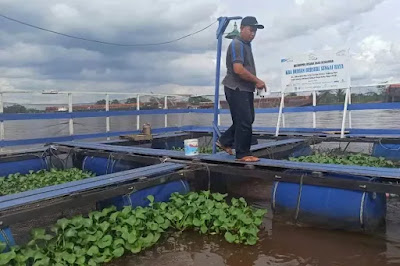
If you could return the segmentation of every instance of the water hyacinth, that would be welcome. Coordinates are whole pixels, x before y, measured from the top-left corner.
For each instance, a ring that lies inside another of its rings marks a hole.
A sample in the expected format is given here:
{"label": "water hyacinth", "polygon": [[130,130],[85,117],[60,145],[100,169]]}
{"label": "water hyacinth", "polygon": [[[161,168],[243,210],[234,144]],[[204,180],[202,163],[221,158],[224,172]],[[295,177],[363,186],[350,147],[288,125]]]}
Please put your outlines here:
{"label": "water hyacinth", "polygon": [[5,195],[12,194],[35,189],[64,183],[73,181],[80,180],[96,176],[92,173],[75,168],[70,169],[62,170],[52,169],[49,171],[45,170],[41,170],[36,172],[30,170],[29,174],[23,175],[19,173],[11,174],[6,177],[0,177],[0,196]]}
{"label": "water hyacinth", "polygon": [[[249,245],[253,245],[257,243],[259,228],[266,211],[249,206],[243,198],[232,198],[229,204],[226,200],[227,194],[211,193],[207,191],[191,192],[185,195],[173,193],[168,202],[154,202],[154,196],[148,196],[149,207],[126,207],[119,211],[114,206],[89,213],[88,217],[78,216],[68,219],[60,219],[51,229],[51,233],[43,229],[36,229],[32,231],[32,239],[25,247],[12,247],[11,251],[0,254],[0,265],[98,265],[119,257],[127,253],[137,253],[156,244],[163,234],[172,229],[183,231],[191,229],[203,234],[222,234],[228,242]],[[5,250],[5,244],[0,244],[0,251]]]}
{"label": "water hyacinth", "polygon": [[308,156],[301,156],[297,158],[292,157],[288,159],[291,160],[289,161],[319,163],[332,164],[353,165],[375,167],[387,167],[391,168],[396,167],[395,163],[393,161],[387,160],[383,157],[375,157],[359,153],[355,154],[342,155],[338,155],[326,154],[322,153],[320,154],[316,154]]}

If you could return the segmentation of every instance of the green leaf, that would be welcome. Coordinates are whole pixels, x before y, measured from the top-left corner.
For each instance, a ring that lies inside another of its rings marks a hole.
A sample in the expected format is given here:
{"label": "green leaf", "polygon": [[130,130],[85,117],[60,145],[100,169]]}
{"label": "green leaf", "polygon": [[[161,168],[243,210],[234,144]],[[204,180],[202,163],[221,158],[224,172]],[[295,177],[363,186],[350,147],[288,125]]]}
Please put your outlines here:
{"label": "green leaf", "polygon": [[68,220],[64,218],[62,219],[61,219],[57,221],[57,225],[61,227],[62,230],[66,230],[65,229],[68,225],[69,224],[69,220]]}
{"label": "green leaf", "polygon": [[121,212],[121,214],[124,216],[122,217],[127,217],[127,216],[131,211],[132,213],[132,208],[131,206],[127,206],[123,208]]}
{"label": "green leaf", "polygon": [[80,229],[83,225],[83,221],[85,219],[81,216],[77,216],[78,217],[74,217],[72,220],[72,224],[74,225],[75,229]]}
{"label": "green leaf", "polygon": [[154,237],[155,236],[151,233],[148,233],[146,237],[143,238],[143,237],[140,239],[143,243],[147,245],[152,244]]}
{"label": "green leaf", "polygon": [[104,232],[108,230],[107,229],[111,226],[109,225],[111,224],[106,221],[103,222],[97,226]]}
{"label": "green leaf", "polygon": [[72,242],[66,242],[64,246],[64,250],[65,249],[73,250],[74,248],[74,243]]}
{"label": "green leaf", "polygon": [[0,242],[0,253],[1,253],[7,248],[7,244],[4,242]]}
{"label": "green leaf", "polygon": [[34,266],[48,266],[50,263],[50,258],[46,257],[43,258],[38,260],[36,260],[33,265]]}
{"label": "green leaf", "polygon": [[111,206],[107,208],[105,208],[102,210],[102,214],[105,216],[109,216],[109,214],[116,211],[116,207],[115,206]]}
{"label": "green leaf", "polygon": [[135,216],[131,215],[133,216],[130,216],[126,219],[123,220],[123,222],[132,226],[134,226],[136,222],[136,220]]}
{"label": "green leaf", "polygon": [[113,246],[115,248],[121,246],[122,246],[126,243],[125,242],[123,239],[119,238],[115,240],[114,239]]}
{"label": "green leaf", "polygon": [[43,238],[45,234],[45,229],[39,228],[37,229],[33,229],[31,232],[31,234],[33,239],[43,239]]}
{"label": "green leaf", "polygon": [[151,231],[155,231],[158,230],[159,227],[157,223],[152,222],[148,222],[146,225]]}
{"label": "green leaf", "polygon": [[219,201],[223,201],[224,199],[227,195],[228,194],[213,193],[212,196],[214,200]]}
{"label": "green leaf", "polygon": [[1,253],[0,256],[0,265],[9,265],[9,264],[11,261],[12,260],[16,257],[16,255],[15,251],[12,250],[12,251],[5,253]]}
{"label": "green leaf", "polygon": [[250,245],[255,245],[257,242],[257,237],[251,236],[247,238],[245,244]]}
{"label": "green leaf", "polygon": [[211,200],[206,200],[206,204],[205,204],[208,209],[212,209],[214,206],[214,202]]}
{"label": "green leaf", "polygon": [[87,236],[86,240],[89,242],[93,242],[97,241],[97,236],[95,235],[91,235]]}
{"label": "green leaf", "polygon": [[181,211],[177,210],[175,210],[174,215],[176,217],[180,220],[183,218],[183,213]]}
{"label": "green leaf", "polygon": [[155,216],[155,221],[159,224],[163,224],[165,220],[162,216],[157,216],[156,218]]}
{"label": "green leaf", "polygon": [[169,227],[170,227],[171,223],[170,220],[166,219],[165,218],[165,222],[161,225],[160,226],[161,228],[166,229]]}
{"label": "green leaf", "polygon": [[77,258],[75,262],[76,264],[81,265],[85,265],[86,260],[85,256],[81,256],[77,257]]}
{"label": "green leaf", "polygon": [[116,223],[117,219],[120,214],[120,212],[115,212],[111,214],[109,218],[109,222],[112,223]]}
{"label": "green leaf", "polygon": [[111,235],[106,235],[98,242],[97,243],[98,247],[102,249],[111,245],[113,239]]}
{"label": "green leaf", "polygon": [[243,206],[246,207],[247,207],[247,203],[243,197],[240,197],[239,200],[240,204],[241,202]]}
{"label": "green leaf", "polygon": [[93,245],[88,249],[87,254],[88,255],[93,257],[95,255],[99,254],[99,250],[97,246],[95,245]]}
{"label": "green leaf", "polygon": [[202,223],[199,219],[195,218],[193,220],[193,225],[197,227],[200,227]]}
{"label": "green leaf", "polygon": [[93,226],[93,220],[88,218],[87,219],[83,219],[82,222],[82,223],[85,228],[89,228]]}
{"label": "green leaf", "polygon": [[131,247],[130,251],[135,254],[140,252],[142,248],[141,244],[137,242],[136,244],[135,242],[135,245]]}
{"label": "green leaf", "polygon": [[121,257],[124,253],[124,249],[125,250],[123,247],[119,247],[115,249],[112,251],[113,256],[117,258]]}
{"label": "green leaf", "polygon": [[160,233],[154,233],[153,239],[153,243],[155,243],[160,239],[161,235]]}
{"label": "green leaf", "polygon": [[71,228],[70,228],[65,232],[65,236],[68,238],[76,237],[77,235],[77,231],[75,229]]}
{"label": "green leaf", "polygon": [[224,236],[226,240],[230,243],[232,243],[237,239],[237,235],[235,235],[231,234],[228,230],[227,232],[225,232]]}
{"label": "green leaf", "polygon": [[152,195],[148,195],[147,198],[150,202],[150,204],[154,203],[154,196]]}
{"label": "green leaf", "polygon": [[207,232],[208,228],[203,224],[200,229],[203,234],[205,234]]}
{"label": "green leaf", "polygon": [[64,260],[70,264],[73,264],[76,260],[76,256],[73,254],[71,254],[67,252],[63,252],[62,255],[63,260]]}

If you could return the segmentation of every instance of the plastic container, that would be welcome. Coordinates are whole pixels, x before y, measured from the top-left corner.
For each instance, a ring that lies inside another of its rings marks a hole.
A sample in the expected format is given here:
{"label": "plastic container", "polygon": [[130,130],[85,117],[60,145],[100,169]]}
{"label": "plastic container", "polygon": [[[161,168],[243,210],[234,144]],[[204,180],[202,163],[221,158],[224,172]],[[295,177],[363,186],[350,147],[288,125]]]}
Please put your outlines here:
{"label": "plastic container", "polygon": [[184,145],[185,155],[188,156],[194,156],[199,154],[198,151],[198,139],[187,139],[185,140],[184,141]]}

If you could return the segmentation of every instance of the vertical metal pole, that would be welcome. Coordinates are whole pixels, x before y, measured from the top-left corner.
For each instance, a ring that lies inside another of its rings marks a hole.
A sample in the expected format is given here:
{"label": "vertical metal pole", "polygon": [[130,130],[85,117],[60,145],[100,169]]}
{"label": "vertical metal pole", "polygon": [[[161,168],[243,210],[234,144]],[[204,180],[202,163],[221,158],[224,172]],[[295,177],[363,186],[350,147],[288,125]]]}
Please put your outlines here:
{"label": "vertical metal pole", "polygon": [[341,131],[341,138],[344,138],[345,125],[346,119],[347,110],[348,106],[349,94],[350,89],[348,88],[347,87],[346,92],[344,106],[343,115]]}
{"label": "vertical metal pole", "polygon": [[278,136],[279,135],[279,131],[281,120],[282,115],[283,111],[284,101],[284,94],[286,93],[282,92],[280,106],[279,111],[277,124],[276,129],[275,136]]}
{"label": "vertical metal pole", "polygon": [[[222,37],[224,30],[224,29],[220,32],[218,29],[217,36],[217,41],[218,39],[217,46],[216,68],[215,85],[214,105],[214,109],[213,130],[213,154],[215,154],[217,150],[216,151],[217,131],[215,127],[219,126],[218,125],[218,112],[219,94],[220,72],[221,51],[222,49]],[[225,23],[224,19],[220,18],[219,19],[219,30],[221,26],[221,24]]]}
{"label": "vertical metal pole", "polygon": [[[317,104],[317,102],[316,91],[313,91],[313,106],[314,108]],[[313,128],[316,128],[316,113],[314,109],[313,114]]]}
{"label": "vertical metal pole", "polygon": [[[0,141],[4,141],[5,137],[4,121],[2,120],[0,120]],[[0,93],[0,114],[3,114],[4,112],[3,97],[3,93]],[[3,151],[3,147],[1,145],[0,147],[0,151]]]}
{"label": "vertical metal pole", "polygon": [[[164,109],[167,110],[168,108],[168,96],[165,96],[164,101]],[[168,126],[168,114],[165,114],[164,119],[164,123],[166,129]]]}
{"label": "vertical metal pole", "polygon": [[219,99],[218,104],[218,126],[222,125],[221,124],[221,114],[220,116],[221,104]]}
{"label": "vertical metal pole", "polygon": [[[136,108],[137,111],[141,110],[140,109],[140,95],[137,95]],[[140,116],[141,115],[137,114],[137,130],[140,130]]]}
{"label": "vertical metal pole", "polygon": [[282,103],[282,127],[285,128],[286,127],[285,118],[285,113],[283,113],[283,108],[285,107],[284,100]]}
{"label": "vertical metal pole", "polygon": [[109,134],[110,130],[110,118],[108,114],[109,110],[109,94],[106,94],[106,104],[105,106],[107,114],[106,121],[106,126],[107,140],[110,140],[110,138],[108,134]]}
{"label": "vertical metal pole", "polygon": [[[72,93],[68,93],[68,112],[71,113],[73,112],[72,103]],[[74,128],[73,119],[71,115],[71,118],[69,120],[69,132],[70,136],[73,136],[74,134]]]}
{"label": "vertical metal pole", "polygon": [[[352,118],[351,109],[349,112],[349,127],[351,130],[352,126]],[[351,102],[351,97],[352,93],[351,92],[351,88],[349,88],[349,95],[348,104],[350,104],[351,106],[352,100]]]}

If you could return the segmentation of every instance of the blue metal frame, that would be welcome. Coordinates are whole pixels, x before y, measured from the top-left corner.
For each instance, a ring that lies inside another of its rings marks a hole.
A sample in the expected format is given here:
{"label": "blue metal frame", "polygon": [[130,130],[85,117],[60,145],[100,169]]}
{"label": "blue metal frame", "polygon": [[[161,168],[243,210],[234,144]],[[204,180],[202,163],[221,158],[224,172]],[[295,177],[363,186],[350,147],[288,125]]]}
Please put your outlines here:
{"label": "blue metal frame", "polygon": [[216,71],[215,85],[214,104],[214,109],[213,132],[213,152],[215,155],[216,151],[216,143],[218,136],[218,116],[219,94],[220,72],[221,51],[222,49],[222,37],[231,19],[232,20],[238,20],[243,18],[239,16],[235,16],[237,17],[222,17],[218,18],[219,24],[216,34],[217,40],[218,40],[217,45]]}
{"label": "blue metal frame", "polygon": [[[0,121],[10,121],[33,120],[60,119],[80,118],[99,117],[127,116],[134,115],[155,115],[172,114],[191,113],[214,114],[214,124],[217,126],[218,114],[228,114],[230,113],[229,109],[218,109],[218,105],[216,105],[216,110],[210,109],[165,109],[120,111],[96,111],[65,113],[61,112],[57,113],[37,113],[15,114],[5,113],[0,115]],[[284,113],[307,112],[343,111],[343,105],[320,105],[318,106],[286,107],[283,109]],[[352,111],[371,110],[381,110],[388,109],[386,110],[400,109],[400,102],[393,103],[373,103],[353,104],[349,104],[348,109]],[[279,113],[279,108],[258,108],[255,113]]]}
{"label": "blue metal frame", "polygon": [[[88,117],[104,117],[136,115],[157,115],[168,114],[191,113],[214,114],[214,121],[212,127],[191,126],[175,127],[153,129],[153,133],[159,133],[177,131],[204,131],[213,133],[214,146],[220,129],[225,127],[217,127],[218,114],[229,114],[229,109],[218,109],[218,104],[214,104],[214,109],[169,109],[120,111],[110,111],[61,113],[27,114],[0,114],[0,121],[25,120],[35,120],[81,118]],[[119,131],[68,136],[51,137],[31,139],[11,140],[0,140],[0,147],[6,147],[22,145],[28,145],[64,141],[120,136],[126,134],[135,134],[140,131],[135,130],[130,131]],[[322,105],[318,106],[290,107],[283,108],[285,113],[302,112],[313,112],[342,111],[343,105]],[[376,103],[350,104],[348,110],[356,111],[367,110],[377,110],[388,109],[386,110],[400,109],[400,102],[393,103]],[[400,135],[400,130],[396,129],[349,129],[350,133],[348,136],[352,137],[364,135]],[[341,131],[337,128],[283,128],[281,132],[305,132],[312,133],[324,131]],[[278,113],[279,108],[263,108],[255,110],[257,114]],[[274,131],[275,127],[254,128],[254,130],[260,130],[270,132]]]}

